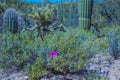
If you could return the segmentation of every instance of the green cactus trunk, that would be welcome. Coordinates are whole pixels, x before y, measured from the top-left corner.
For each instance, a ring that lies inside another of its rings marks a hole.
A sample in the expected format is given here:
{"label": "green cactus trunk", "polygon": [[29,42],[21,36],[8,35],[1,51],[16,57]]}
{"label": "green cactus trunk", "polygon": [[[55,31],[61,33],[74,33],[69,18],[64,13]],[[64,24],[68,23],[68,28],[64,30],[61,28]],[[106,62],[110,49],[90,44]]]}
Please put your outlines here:
{"label": "green cactus trunk", "polygon": [[93,0],[78,0],[78,6],[79,20],[79,27],[85,29],[89,30],[90,28],[91,18],[92,12]]}
{"label": "green cactus trunk", "polygon": [[8,31],[12,32],[13,33],[19,32],[18,31],[18,16],[16,10],[12,8],[8,8],[5,12],[3,16],[3,32]]}

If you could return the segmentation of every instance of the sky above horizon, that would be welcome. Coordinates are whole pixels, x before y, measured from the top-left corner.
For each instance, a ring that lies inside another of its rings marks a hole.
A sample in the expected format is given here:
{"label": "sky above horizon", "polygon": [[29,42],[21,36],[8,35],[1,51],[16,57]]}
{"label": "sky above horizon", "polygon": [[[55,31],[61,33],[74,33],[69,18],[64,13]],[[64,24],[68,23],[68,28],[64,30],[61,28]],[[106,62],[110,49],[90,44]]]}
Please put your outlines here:
{"label": "sky above horizon", "polygon": [[[59,1],[68,2],[73,1],[74,2],[78,0],[67,0],[69,1],[63,0],[49,0],[49,2],[61,2]],[[30,2],[39,3],[44,1],[42,0],[26,0],[25,1]],[[102,2],[104,0],[94,0],[94,2]]]}

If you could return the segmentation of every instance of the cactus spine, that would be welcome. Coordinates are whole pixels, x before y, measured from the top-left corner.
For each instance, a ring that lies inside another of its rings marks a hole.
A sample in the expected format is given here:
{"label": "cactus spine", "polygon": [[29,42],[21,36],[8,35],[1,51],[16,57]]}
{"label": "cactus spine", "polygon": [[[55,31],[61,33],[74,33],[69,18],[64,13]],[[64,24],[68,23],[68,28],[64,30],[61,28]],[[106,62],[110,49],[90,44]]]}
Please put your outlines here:
{"label": "cactus spine", "polygon": [[93,0],[78,0],[78,5],[79,19],[79,27],[81,28],[88,29],[89,31],[90,27],[91,19],[92,12]]}
{"label": "cactus spine", "polygon": [[16,10],[12,8],[8,8],[5,12],[3,16],[3,31],[9,31],[13,33],[18,32],[18,16]]}

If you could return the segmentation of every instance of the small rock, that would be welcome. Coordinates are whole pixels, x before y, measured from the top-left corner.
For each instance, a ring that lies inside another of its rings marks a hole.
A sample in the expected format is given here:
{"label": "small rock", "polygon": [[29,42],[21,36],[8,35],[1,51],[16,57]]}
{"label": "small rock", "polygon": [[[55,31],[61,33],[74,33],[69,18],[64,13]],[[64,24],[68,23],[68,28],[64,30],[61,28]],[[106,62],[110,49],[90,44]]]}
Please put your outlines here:
{"label": "small rock", "polygon": [[25,76],[24,79],[27,80],[30,78],[27,76]]}
{"label": "small rock", "polygon": [[109,80],[116,80],[116,77],[115,76],[111,76],[110,75]]}

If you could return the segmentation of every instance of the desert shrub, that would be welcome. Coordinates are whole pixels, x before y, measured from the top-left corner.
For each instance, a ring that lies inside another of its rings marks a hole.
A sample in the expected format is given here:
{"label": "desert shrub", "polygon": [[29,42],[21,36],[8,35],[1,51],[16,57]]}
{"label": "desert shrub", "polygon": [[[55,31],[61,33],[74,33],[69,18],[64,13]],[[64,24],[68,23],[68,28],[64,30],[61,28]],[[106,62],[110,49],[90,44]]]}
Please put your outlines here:
{"label": "desert shrub", "polygon": [[[57,31],[59,32],[53,32],[49,34],[48,34],[44,37],[44,41],[41,41],[39,37],[36,34],[38,33],[29,31],[24,31],[21,33],[12,34],[8,32],[8,34],[1,34],[0,36],[0,40],[2,37],[3,41],[1,44],[0,63],[0,67],[5,68],[10,68],[13,66],[20,67],[18,68],[23,68],[27,71],[30,76],[31,80],[37,80],[41,76],[50,72],[55,73],[64,73],[64,74],[68,72],[76,72],[83,68],[90,58],[99,51],[107,48],[106,38],[99,38],[90,32],[84,31],[86,30],[75,29],[71,28],[73,29],[69,29],[67,32],[63,32]],[[52,52],[55,51],[58,53],[54,56],[56,57],[51,58],[50,53],[51,52]]]}
{"label": "desert shrub", "polygon": [[118,31],[120,31],[117,27],[116,29],[114,29],[108,33],[109,45],[109,51],[113,57],[114,59],[118,59],[120,56],[120,41],[119,43],[120,39],[120,34],[119,36],[120,32]]}
{"label": "desert shrub", "polygon": [[27,66],[25,69],[29,74],[29,75],[31,79],[32,80],[38,80],[40,76],[43,76],[41,75],[46,74],[47,71],[46,70],[44,65],[45,65],[43,56],[42,55],[38,55],[40,56],[36,59],[36,61],[33,65],[29,64]]}
{"label": "desert shrub", "polygon": [[[29,61],[29,62],[33,60],[34,62],[34,57],[36,56],[34,52],[37,45],[33,45],[35,44],[33,39],[30,38],[32,38],[32,34],[31,36],[30,32],[26,32],[28,31],[24,32],[21,34],[20,33],[12,34],[9,32],[2,34],[1,34],[0,38],[1,36],[2,41],[0,47],[1,47],[0,50],[1,51],[0,56],[1,54],[0,58],[0,62],[1,62],[0,66],[3,68],[7,69],[12,67],[13,66],[21,67],[22,66],[27,65],[23,63],[25,63]],[[39,43],[40,42],[36,43],[39,44]],[[35,39],[37,40],[36,37]]]}
{"label": "desert shrub", "polygon": [[[40,62],[43,61],[45,67],[44,67],[44,71],[46,68],[46,71],[51,72],[56,74],[57,73],[62,73],[64,74],[68,72],[76,72],[83,68],[88,60],[94,56],[97,52],[102,50],[104,51],[107,47],[108,49],[108,43],[106,43],[107,38],[103,38],[97,39],[97,37],[90,32],[89,32],[82,30],[76,29],[72,29],[65,33],[62,32],[58,32],[57,34],[50,34],[46,36],[45,35],[45,39],[44,43],[41,44],[39,50],[40,55],[42,55],[44,59],[42,61],[40,57],[36,58],[39,59],[36,61],[40,61],[39,63],[33,64],[33,66],[37,65],[41,66],[40,64],[41,64]],[[50,57],[49,52],[54,51],[52,50],[56,50],[57,51],[57,55],[53,58]],[[37,73],[31,70],[31,76],[35,74],[33,73]],[[37,77],[38,78],[42,75],[33,76],[35,77],[33,78]],[[40,70],[40,68],[37,66],[35,68],[38,67],[38,70]],[[38,74],[42,74],[39,71],[38,71]],[[26,68],[30,68],[30,65],[29,67]],[[32,69],[34,70],[34,68]]]}
{"label": "desert shrub", "polygon": [[108,42],[106,41],[108,41],[106,37],[102,37],[104,38],[99,38],[93,41],[88,41],[86,44],[85,42],[83,46],[82,44],[82,48],[86,50],[88,58],[91,58],[96,54],[100,52],[105,52],[108,47]]}
{"label": "desert shrub", "polygon": [[112,55],[114,59],[118,59],[120,55],[120,41],[119,43],[120,39],[120,34],[119,36],[120,32],[120,29],[118,24],[117,26],[113,26],[109,27],[109,26],[105,28],[101,29],[101,34],[105,35],[103,36],[106,37],[108,45],[108,47],[107,51]]}
{"label": "desert shrub", "polygon": [[109,32],[111,32],[115,30],[115,29],[119,27],[116,27],[119,25],[116,26],[110,26],[112,27],[108,26],[104,26],[106,27],[100,29],[100,34],[104,36],[102,37],[107,37]]}

